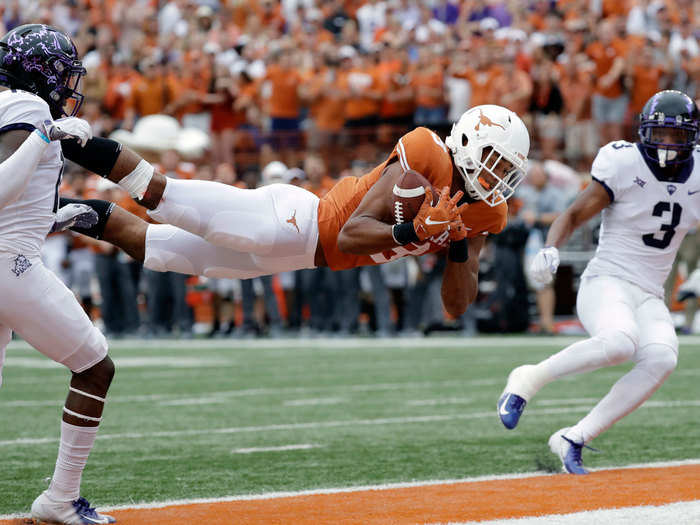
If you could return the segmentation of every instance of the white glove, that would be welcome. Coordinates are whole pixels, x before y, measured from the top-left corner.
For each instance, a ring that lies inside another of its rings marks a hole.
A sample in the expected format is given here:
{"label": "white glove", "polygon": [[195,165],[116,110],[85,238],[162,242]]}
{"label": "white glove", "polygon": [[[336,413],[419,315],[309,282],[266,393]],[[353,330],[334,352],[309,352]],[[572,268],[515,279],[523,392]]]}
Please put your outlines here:
{"label": "white glove", "polygon": [[548,284],[553,281],[553,276],[557,271],[560,261],[558,249],[555,247],[545,247],[538,252],[532,261],[530,268],[530,274],[532,278],[536,283],[544,285]]}
{"label": "white glove", "polygon": [[99,217],[96,211],[88,205],[75,203],[71,203],[58,209],[56,213],[56,219],[50,231],[50,233],[63,231],[70,228],[75,227],[86,229],[91,227],[98,223]]}
{"label": "white glove", "polygon": [[43,124],[44,128],[44,132],[47,138],[52,141],[57,141],[68,139],[77,139],[82,147],[84,147],[89,139],[92,138],[92,131],[89,123],[82,119],[75,117],[65,117],[53,121],[46,119]]}

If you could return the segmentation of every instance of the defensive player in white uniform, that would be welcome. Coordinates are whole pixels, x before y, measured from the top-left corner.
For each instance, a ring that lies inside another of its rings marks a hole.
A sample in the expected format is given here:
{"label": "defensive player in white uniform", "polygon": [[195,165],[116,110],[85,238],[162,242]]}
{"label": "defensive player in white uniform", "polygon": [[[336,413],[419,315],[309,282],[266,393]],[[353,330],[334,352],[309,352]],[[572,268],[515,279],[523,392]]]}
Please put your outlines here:
{"label": "defensive player in white uniform", "polygon": [[[66,114],[75,115],[83,98],[77,91],[79,78],[85,73],[72,42],[65,34],[42,25],[26,25],[15,28],[0,40],[0,373],[6,348],[13,329],[44,355],[66,366],[73,372],[68,395],[63,410],[58,458],[50,485],[32,504],[33,518],[54,523],[78,524],[113,523],[114,519],[96,512],[80,494],[81,475],[94,442],[108,389],[114,373],[114,365],[108,356],[106,339],[93,325],[68,288],[41,263],[40,250],[47,234],[56,227],[58,203],[57,192],[63,169],[62,140],[73,139],[79,149],[92,137],[88,123],[73,116],[59,118]],[[63,209],[58,226],[62,228],[80,219],[81,206]],[[97,220],[97,213],[85,207],[92,219],[81,225],[88,226]]]}
{"label": "defensive player in white uniform", "polygon": [[660,387],[675,368],[678,356],[678,341],[670,314],[663,300],[663,287],[682,239],[690,228],[700,222],[700,152],[696,147],[698,136],[698,108],[689,97],[679,91],[663,91],[654,95],[642,109],[638,143],[612,142],[601,148],[592,166],[592,182],[551,226],[545,244],[532,263],[532,273],[543,283],[551,281],[559,263],[558,247],[565,243],[574,230],[602,210],[602,222],[598,249],[583,274],[577,300],[577,313],[590,338],[575,343],[536,365],[524,365],[513,369],[497,406],[502,424],[511,429],[516,426],[526,404],[544,386],[555,379],[633,360],[634,368],[616,382],[604,398],[582,419],[572,426],[556,431],[549,440],[550,450],[559,456],[566,471],[575,474],[586,474],[580,454],[585,445],[642,404]]}

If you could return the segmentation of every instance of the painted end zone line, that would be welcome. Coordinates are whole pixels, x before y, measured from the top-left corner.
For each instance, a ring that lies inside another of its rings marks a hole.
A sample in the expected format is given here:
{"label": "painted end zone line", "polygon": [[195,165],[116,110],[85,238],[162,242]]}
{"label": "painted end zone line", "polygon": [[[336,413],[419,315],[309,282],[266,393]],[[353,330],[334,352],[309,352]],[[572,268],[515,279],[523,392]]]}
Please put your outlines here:
{"label": "painted end zone line", "polygon": [[[272,523],[293,523],[297,525],[316,525],[320,523],[359,523],[366,525],[433,523],[458,523],[553,515],[568,515],[593,510],[667,504],[698,499],[695,483],[700,476],[700,461],[695,461],[598,471],[587,476],[526,474],[439,482],[412,483],[272,494],[115,507],[107,510],[117,518],[120,525],[188,523],[245,523],[249,525],[268,525]],[[571,494],[580,494],[586,497],[571,498]],[[0,519],[0,525],[12,523]]]}

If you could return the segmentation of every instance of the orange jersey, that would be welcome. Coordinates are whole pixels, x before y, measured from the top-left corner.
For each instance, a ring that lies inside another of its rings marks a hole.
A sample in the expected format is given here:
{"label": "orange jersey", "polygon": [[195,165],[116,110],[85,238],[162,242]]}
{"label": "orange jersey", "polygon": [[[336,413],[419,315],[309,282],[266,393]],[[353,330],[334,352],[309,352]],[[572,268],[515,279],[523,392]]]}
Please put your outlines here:
{"label": "orange jersey", "polygon": [[[380,253],[369,255],[355,255],[342,252],[338,249],[337,240],[343,226],[358,206],[365,195],[390,163],[398,160],[404,169],[412,169],[420,173],[438,190],[452,184],[453,168],[451,155],[443,142],[436,134],[424,127],[419,127],[400,138],[387,160],[362,177],[347,177],[338,182],[319,202],[319,238],[328,266],[335,271],[361,266],[380,264],[408,255],[418,255],[443,250],[448,244],[447,234],[420,243],[398,246]],[[495,207],[491,207],[480,201],[469,205],[461,217],[468,230],[468,238],[488,233],[498,233],[505,227],[507,219],[507,207],[505,203]],[[388,194],[386,199],[393,198]]]}

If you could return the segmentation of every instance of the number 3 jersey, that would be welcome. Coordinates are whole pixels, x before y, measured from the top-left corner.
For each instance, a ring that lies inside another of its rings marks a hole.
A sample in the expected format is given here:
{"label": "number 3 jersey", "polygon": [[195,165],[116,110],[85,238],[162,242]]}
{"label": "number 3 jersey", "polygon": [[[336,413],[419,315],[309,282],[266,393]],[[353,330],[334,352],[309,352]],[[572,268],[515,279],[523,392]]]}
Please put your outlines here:
{"label": "number 3 jersey", "polygon": [[[38,255],[44,242],[46,236],[54,221],[57,204],[57,192],[63,167],[63,162],[60,143],[56,141],[51,143],[46,149],[35,171],[29,174],[30,179],[21,195],[14,202],[0,209],[0,252],[18,253],[27,256]],[[41,129],[43,120],[52,119],[48,104],[40,98],[28,92],[5,90],[0,93],[0,133],[16,130],[32,131],[36,128]]]}
{"label": "number 3 jersey", "polygon": [[672,179],[665,178],[663,173],[656,164],[646,159],[640,145],[617,140],[602,147],[592,165],[592,177],[606,189],[611,199],[610,205],[603,210],[599,242],[595,256],[589,263],[582,277],[609,275],[624,279],[659,297],[663,297],[663,287],[681,242],[686,233],[700,221],[700,151],[694,151],[691,160],[683,165]]}
{"label": "number 3 jersey", "polygon": [[[418,127],[400,138],[387,160],[362,177],[345,177],[334,186],[319,202],[319,238],[328,266],[335,271],[366,265],[380,264],[408,255],[418,255],[443,250],[448,244],[447,234],[421,243],[413,243],[370,255],[351,255],[338,250],[337,241],[341,229],[374,183],[378,181],[386,167],[393,162],[399,162],[404,170],[412,169],[422,174],[438,192],[445,186],[451,186],[453,174],[452,157],[444,143],[435,133],[424,127]],[[495,207],[491,207],[480,201],[470,204],[462,215],[462,219],[470,237],[491,233],[498,233],[505,227],[507,219],[507,205],[503,203]]]}

